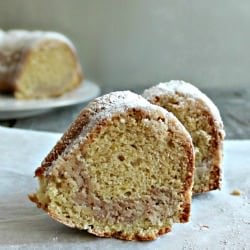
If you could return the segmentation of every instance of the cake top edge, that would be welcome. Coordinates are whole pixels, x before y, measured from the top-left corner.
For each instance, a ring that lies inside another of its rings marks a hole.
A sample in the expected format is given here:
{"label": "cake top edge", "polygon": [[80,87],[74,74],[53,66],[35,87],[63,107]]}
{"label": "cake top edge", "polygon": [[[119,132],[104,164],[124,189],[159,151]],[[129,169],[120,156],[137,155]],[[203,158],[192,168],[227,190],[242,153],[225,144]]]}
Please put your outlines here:
{"label": "cake top edge", "polygon": [[98,122],[103,120],[108,119],[116,115],[119,115],[125,112],[125,113],[131,109],[137,109],[140,113],[140,110],[146,112],[151,115],[152,119],[158,119],[159,116],[167,119],[167,121],[174,120],[176,125],[177,126],[186,133],[187,137],[189,135],[185,128],[179,121],[172,113],[157,105],[152,104],[143,97],[139,95],[128,90],[124,91],[118,91],[112,92],[96,98],[87,105],[83,110],[90,110],[95,113],[92,114],[91,121],[81,130],[81,135],[86,136],[89,132]]}
{"label": "cake top edge", "polygon": [[158,84],[147,89],[143,92],[142,96],[148,100],[149,100],[156,96],[167,95],[173,95],[179,93],[180,93],[192,99],[202,101],[207,107],[214,117],[214,119],[218,122],[220,127],[223,127],[223,123],[219,110],[210,98],[196,87],[190,83],[186,82],[182,80],[172,80],[168,82],[161,82]]}
{"label": "cake top edge", "polygon": [[160,83],[149,88],[144,91],[143,96],[147,98],[149,98],[157,95],[161,95],[165,93],[172,94],[178,93],[178,92],[194,98],[201,99],[204,94],[196,87],[190,83],[186,82],[182,80],[172,80],[168,82],[160,82]]}
{"label": "cake top edge", "polygon": [[133,92],[129,90],[126,90],[122,91],[116,91],[108,93],[96,98],[89,103],[85,108],[90,109],[98,113],[98,117],[100,117],[104,118],[112,116],[113,114],[123,112],[129,109],[133,108],[137,108],[142,109],[146,111],[151,111],[160,113],[165,116],[172,116],[172,114],[161,107],[151,104],[150,102],[140,95]]}
{"label": "cake top edge", "polygon": [[74,45],[70,39],[64,35],[58,32],[52,31],[41,31],[35,30],[33,31],[23,30],[19,29],[21,30],[10,30],[6,31],[0,30],[0,49],[2,50],[13,51],[24,48],[40,41],[47,40],[55,40],[60,41],[65,43],[73,49],[75,49]]}
{"label": "cake top edge", "polygon": [[149,113],[152,117],[154,119],[158,120],[159,115],[161,117],[167,118],[165,122],[173,121],[175,125],[175,129],[182,131],[182,134],[191,141],[191,137],[184,127],[174,115],[161,107],[151,103],[141,96],[130,91],[115,91],[101,96],[94,99],[86,106],[82,110],[78,116],[65,133],[51,152],[45,159],[37,170],[36,177],[44,173],[48,173],[53,165],[60,155],[66,155],[87,139],[93,129],[107,119],[108,120],[114,116],[119,116],[119,115],[127,112],[132,109],[138,109],[138,113],[145,111]]}
{"label": "cake top edge", "polygon": [[[166,118],[165,122],[174,121],[175,127],[188,137],[191,142],[191,137],[185,128],[175,116],[170,112],[159,106],[152,104],[141,96],[128,90],[123,91],[116,91],[108,93],[96,98],[89,103],[82,111],[79,116],[80,117],[85,113],[83,112],[89,111],[90,118],[86,124],[82,127],[78,133],[79,137],[72,141],[71,145],[64,151],[66,152],[70,151],[74,145],[78,145],[81,141],[85,141],[92,129],[96,127],[100,123],[105,120],[108,120],[115,116],[119,116],[125,113],[126,115],[129,110],[134,109],[139,113],[144,112],[148,113],[152,119],[158,120],[159,117]],[[77,122],[73,122],[72,126],[77,126]]]}

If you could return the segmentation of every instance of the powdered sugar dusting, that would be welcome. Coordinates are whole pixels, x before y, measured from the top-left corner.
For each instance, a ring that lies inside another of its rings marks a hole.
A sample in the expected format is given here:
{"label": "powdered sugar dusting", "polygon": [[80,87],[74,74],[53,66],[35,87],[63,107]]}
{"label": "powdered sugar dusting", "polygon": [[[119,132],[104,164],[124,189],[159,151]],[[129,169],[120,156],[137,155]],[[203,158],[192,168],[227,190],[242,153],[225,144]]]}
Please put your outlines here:
{"label": "powdered sugar dusting", "polygon": [[[79,143],[84,143],[88,136],[96,125],[103,120],[110,119],[114,116],[121,114],[131,109],[139,109],[148,112],[151,116],[155,116],[166,118],[166,122],[170,120],[174,121],[176,127],[180,131],[191,141],[191,137],[185,128],[178,120],[173,114],[158,106],[152,104],[145,99],[141,96],[134,93],[130,91],[119,91],[113,92],[102,96],[95,99],[86,106],[83,110],[89,110],[91,115],[89,122],[83,127],[78,137],[72,140],[63,153],[64,155],[78,147]],[[123,120],[120,122],[125,123],[125,121]]]}
{"label": "powdered sugar dusting", "polygon": [[5,32],[0,30],[0,51],[4,52],[5,53],[13,53],[13,52],[34,46],[39,42],[45,40],[56,40],[61,41],[65,43],[71,47],[72,49],[76,49],[72,43],[67,37],[62,34],[55,32],[34,31],[16,30],[12,30]]}
{"label": "powdered sugar dusting", "polygon": [[92,131],[99,125],[102,126],[103,121],[111,119],[115,116],[120,117],[120,123],[126,123],[126,118],[121,115],[126,113],[126,112],[132,109],[144,112],[148,115],[150,120],[160,121],[158,123],[165,123],[171,131],[179,133],[191,143],[191,136],[181,123],[174,115],[163,108],[152,104],[142,97],[130,91],[118,91],[116,92],[112,92],[97,98],[90,102],[82,111],[63,136],[42,163],[41,167],[45,169],[41,170],[45,175],[49,175],[56,161],[61,159],[72,152],[79,147],[80,144],[84,144],[91,135]]}
{"label": "powdered sugar dusting", "polygon": [[85,140],[90,132],[97,123],[105,119],[109,119],[116,114],[122,113],[131,108],[138,108],[146,110],[151,111],[157,112],[164,116],[172,115],[164,109],[157,106],[153,105],[141,96],[138,95],[130,91],[118,91],[116,92],[112,92],[108,94],[102,96],[95,99],[87,105],[84,109],[90,110],[92,114],[90,121],[86,126],[84,126],[78,138],[72,142],[65,152],[71,149],[71,146],[77,147],[77,145]]}
{"label": "powdered sugar dusting", "polygon": [[[119,112],[120,109],[121,113],[124,109],[140,107],[152,110],[156,108],[155,106],[150,103],[145,99],[141,96],[134,93],[130,91],[119,91],[115,92],[110,93],[97,98],[86,107],[93,110],[102,111],[103,115],[109,117],[110,113],[114,113],[114,111]],[[165,109],[161,110],[165,113]]]}
{"label": "powdered sugar dusting", "polygon": [[97,98],[86,107],[86,108],[94,111],[95,113],[91,119],[91,121],[86,128],[83,128],[82,135],[87,134],[93,125],[104,119],[110,118],[117,114],[125,112],[129,109],[133,108],[138,109],[136,108],[156,114],[159,114],[159,116],[166,117],[169,119],[176,119],[176,122],[185,130],[173,114],[158,106],[152,104],[145,99],[141,96],[134,93],[130,91],[119,91],[115,92],[112,92],[101,97]]}
{"label": "powdered sugar dusting", "polygon": [[150,100],[156,96],[169,95],[183,94],[184,95],[195,100],[199,100],[202,101],[205,106],[206,106],[213,116],[219,128],[223,128],[223,123],[218,109],[214,103],[205,94],[201,92],[198,88],[191,84],[180,80],[171,80],[173,81],[162,83],[160,83],[157,85],[145,90],[143,94],[144,97],[148,100]]}

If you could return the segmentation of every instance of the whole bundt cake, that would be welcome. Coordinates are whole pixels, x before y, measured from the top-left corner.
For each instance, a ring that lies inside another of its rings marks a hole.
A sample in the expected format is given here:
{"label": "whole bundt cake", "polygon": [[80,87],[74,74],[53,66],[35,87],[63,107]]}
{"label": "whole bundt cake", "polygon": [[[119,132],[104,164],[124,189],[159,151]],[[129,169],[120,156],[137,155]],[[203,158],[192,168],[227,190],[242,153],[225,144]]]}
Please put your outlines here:
{"label": "whole bundt cake", "polygon": [[13,30],[6,32],[0,30],[0,93],[10,93],[19,99],[32,99],[45,98],[59,96],[77,87],[81,82],[83,78],[81,67],[77,56],[75,47],[69,39],[63,35],[55,32],[30,31],[18,30]]}

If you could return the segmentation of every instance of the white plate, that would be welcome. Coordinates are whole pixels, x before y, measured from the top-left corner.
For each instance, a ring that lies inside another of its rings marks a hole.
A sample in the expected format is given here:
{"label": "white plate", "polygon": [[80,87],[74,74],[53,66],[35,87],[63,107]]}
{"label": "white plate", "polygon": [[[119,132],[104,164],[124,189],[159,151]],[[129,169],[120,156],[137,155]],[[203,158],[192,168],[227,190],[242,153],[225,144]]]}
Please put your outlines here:
{"label": "white plate", "polygon": [[100,94],[100,87],[95,83],[88,80],[85,80],[78,88],[68,93],[67,93],[60,97],[54,98],[45,99],[37,100],[18,100],[13,97],[2,95],[0,95],[0,120],[18,118],[22,118],[35,115],[41,114],[47,112],[52,109],[62,107],[73,105],[81,103],[88,101],[92,99]]}

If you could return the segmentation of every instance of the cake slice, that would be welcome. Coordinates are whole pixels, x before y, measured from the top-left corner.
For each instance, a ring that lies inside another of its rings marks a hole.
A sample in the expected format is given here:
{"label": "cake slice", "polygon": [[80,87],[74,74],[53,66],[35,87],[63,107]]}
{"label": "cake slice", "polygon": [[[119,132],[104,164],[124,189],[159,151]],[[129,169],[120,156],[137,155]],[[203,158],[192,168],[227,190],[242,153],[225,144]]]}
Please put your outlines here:
{"label": "cake slice", "polygon": [[182,123],[191,135],[195,150],[195,169],[193,193],[200,193],[221,188],[220,187],[221,177],[222,151],[224,135],[223,124],[219,111],[213,102],[197,88],[189,83],[182,81],[169,81],[171,82],[161,83],[144,91],[143,96],[152,103],[160,106],[173,113]]}
{"label": "cake slice", "polygon": [[176,117],[162,108],[151,104],[140,96],[128,91],[111,93],[95,99],[86,107],[82,111],[65,134],[48,155],[34,174],[39,180],[39,187],[36,193],[30,195],[30,199],[43,209],[54,219],[68,226],[86,230],[91,233],[103,237],[113,237],[128,240],[151,240],[162,234],[169,232],[173,223],[184,223],[189,219],[194,167],[194,152],[190,135]]}
{"label": "cake slice", "polygon": [[52,32],[13,30],[5,32],[0,30],[0,92],[13,94],[17,99],[34,99],[54,97],[59,96],[79,86],[83,78],[80,62],[78,60],[75,47],[69,39],[60,33]]}

